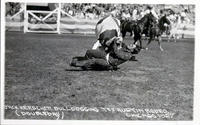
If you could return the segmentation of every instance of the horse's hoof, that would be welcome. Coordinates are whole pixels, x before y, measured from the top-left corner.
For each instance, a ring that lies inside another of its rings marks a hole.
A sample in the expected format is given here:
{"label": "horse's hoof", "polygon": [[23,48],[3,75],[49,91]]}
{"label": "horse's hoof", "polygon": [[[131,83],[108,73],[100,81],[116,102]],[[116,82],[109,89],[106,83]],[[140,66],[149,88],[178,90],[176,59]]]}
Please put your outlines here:
{"label": "horse's hoof", "polygon": [[162,51],[164,51],[164,49],[159,49]]}
{"label": "horse's hoof", "polygon": [[145,48],[145,50],[148,50],[148,48]]}

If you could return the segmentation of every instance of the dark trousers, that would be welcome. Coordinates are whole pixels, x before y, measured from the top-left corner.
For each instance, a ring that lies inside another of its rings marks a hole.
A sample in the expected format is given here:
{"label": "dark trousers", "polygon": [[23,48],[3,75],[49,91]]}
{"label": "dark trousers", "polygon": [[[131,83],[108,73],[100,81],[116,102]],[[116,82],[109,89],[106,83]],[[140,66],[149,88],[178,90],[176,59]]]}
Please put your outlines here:
{"label": "dark trousers", "polygon": [[106,57],[107,53],[105,51],[99,50],[87,50],[85,56],[86,58],[91,59],[95,58],[100,59],[106,59]]}
{"label": "dark trousers", "polygon": [[87,50],[85,56],[83,57],[75,57],[72,59],[71,66],[80,67],[82,67],[84,69],[100,69],[98,70],[108,69],[112,67],[112,66],[107,63],[106,58],[106,52],[98,50]]}
{"label": "dark trousers", "polygon": [[[87,50],[85,56],[83,57],[75,57],[72,59],[71,66],[80,67],[82,67],[84,69],[115,69],[117,68],[117,66],[127,61],[131,58],[131,56],[130,52],[123,51],[123,50],[115,52],[118,54],[115,57],[114,55],[113,57],[111,53],[109,57],[109,62],[107,62],[106,57],[107,53],[105,51],[95,50]],[[118,57],[117,56],[120,56],[120,58]]]}

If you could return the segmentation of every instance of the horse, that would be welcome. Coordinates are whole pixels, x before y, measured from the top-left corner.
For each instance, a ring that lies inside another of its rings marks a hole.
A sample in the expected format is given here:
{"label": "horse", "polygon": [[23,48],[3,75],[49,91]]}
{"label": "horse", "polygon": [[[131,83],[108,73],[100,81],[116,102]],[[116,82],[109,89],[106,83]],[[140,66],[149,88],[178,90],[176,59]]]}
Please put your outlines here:
{"label": "horse", "polygon": [[147,14],[135,23],[135,25],[133,25],[134,39],[134,43],[135,45],[138,40],[140,43],[140,47],[143,48],[142,46],[142,42],[141,39],[143,34],[145,34],[145,36],[149,36],[150,28],[152,27],[153,23],[156,23],[156,18],[151,14],[153,13],[148,13],[150,14]]}
{"label": "horse", "polygon": [[120,30],[121,28],[122,38],[125,38],[127,32],[131,33],[130,34],[131,37],[133,34],[133,32],[134,28],[133,30],[135,23],[136,25],[136,21],[132,20],[120,20],[121,23]]}
{"label": "horse", "polygon": [[165,34],[168,35],[170,34],[170,22],[166,15],[162,16],[158,21],[158,23],[152,23],[152,25],[150,27],[149,33],[145,35],[149,37],[148,43],[147,44],[145,48],[148,49],[147,47],[151,42],[154,38],[154,41],[157,37],[158,44],[161,51],[163,51],[163,49],[161,45],[161,36],[163,33],[167,33]]}

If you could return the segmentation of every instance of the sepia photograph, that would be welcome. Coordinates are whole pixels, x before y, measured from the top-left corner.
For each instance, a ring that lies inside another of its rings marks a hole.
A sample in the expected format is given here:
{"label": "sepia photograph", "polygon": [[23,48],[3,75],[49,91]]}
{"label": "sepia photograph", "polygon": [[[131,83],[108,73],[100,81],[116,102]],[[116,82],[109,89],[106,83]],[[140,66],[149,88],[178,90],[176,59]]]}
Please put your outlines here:
{"label": "sepia photograph", "polygon": [[168,4],[112,3],[92,3],[78,2],[80,3],[52,1],[54,2],[28,2],[23,0],[16,2],[2,2],[5,7],[3,12],[5,24],[4,29],[5,37],[4,49],[4,60],[0,61],[5,64],[4,71],[4,97],[3,118],[6,120],[112,120],[135,121],[194,121],[194,93],[195,37],[195,24],[196,6],[194,3],[188,4]]}

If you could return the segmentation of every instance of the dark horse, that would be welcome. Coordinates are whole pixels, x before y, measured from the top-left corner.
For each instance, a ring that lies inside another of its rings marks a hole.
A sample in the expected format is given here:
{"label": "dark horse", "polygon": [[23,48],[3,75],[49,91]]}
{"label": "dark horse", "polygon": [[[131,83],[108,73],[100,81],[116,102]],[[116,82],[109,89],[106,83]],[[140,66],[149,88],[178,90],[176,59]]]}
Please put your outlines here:
{"label": "dark horse", "polygon": [[152,23],[151,27],[150,25],[150,30],[148,35],[149,37],[148,44],[147,42],[146,49],[148,49],[147,47],[151,42],[152,40],[157,38],[158,44],[160,48],[161,51],[163,51],[163,49],[161,45],[161,36],[163,33],[167,33],[165,34],[168,35],[170,34],[170,22],[167,18],[165,14],[164,16],[159,19],[158,22],[159,23]]}
{"label": "dark horse", "polygon": [[140,42],[140,46],[142,49],[142,43],[141,39],[143,34],[145,34],[146,37],[150,36],[150,30],[153,25],[154,24],[156,23],[156,19],[155,18],[152,14],[153,13],[150,13],[144,16],[144,17],[137,21],[138,22],[134,25],[133,29],[134,35],[134,43],[135,45],[138,40]]}
{"label": "dark horse", "polygon": [[126,34],[126,32],[130,32],[132,36],[132,33],[134,33],[134,44],[138,41],[140,42],[140,46],[142,49],[142,44],[141,37],[142,39],[142,34],[146,34],[144,35],[149,36],[149,32],[152,25],[154,24],[151,24],[156,22],[154,21],[156,21],[154,17],[151,13],[144,16],[144,17],[139,20],[135,21],[121,21],[121,29],[122,37],[124,38]]}
{"label": "dark horse", "polygon": [[131,37],[133,34],[133,30],[134,26],[136,23],[136,21],[130,20],[120,20],[121,24],[120,29],[121,29],[122,37],[125,38],[127,32],[131,33],[130,34]]}
{"label": "dark horse", "polygon": [[169,27],[166,27],[165,24],[170,25],[170,21],[167,19],[166,15],[160,18],[157,24],[156,18],[151,14],[153,13],[149,13],[139,20],[135,22],[128,21],[130,22],[124,21],[122,22],[121,29],[122,37],[124,38],[126,34],[126,32],[134,33],[134,43],[135,45],[138,40],[140,43],[140,47],[143,48],[141,39],[143,34],[147,37],[149,37],[149,39],[147,45],[148,46],[151,42],[153,39],[158,38],[158,43],[160,47],[160,50],[163,51],[163,50],[160,43],[161,39],[161,35],[165,32],[167,31],[166,35],[167,34],[169,34]]}

